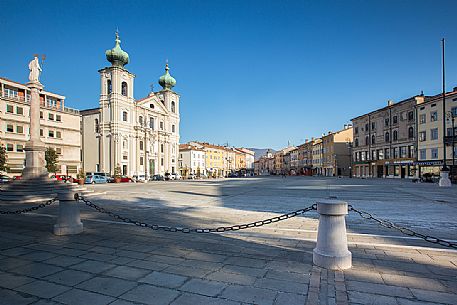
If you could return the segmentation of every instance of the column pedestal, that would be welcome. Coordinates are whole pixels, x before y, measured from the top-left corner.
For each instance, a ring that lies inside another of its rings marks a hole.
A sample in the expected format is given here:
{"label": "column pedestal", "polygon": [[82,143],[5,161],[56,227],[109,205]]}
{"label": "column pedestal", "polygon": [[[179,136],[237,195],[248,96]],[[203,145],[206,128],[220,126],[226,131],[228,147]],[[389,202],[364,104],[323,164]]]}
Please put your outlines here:
{"label": "column pedestal", "polygon": [[345,216],[348,212],[348,207],[347,202],[335,200],[324,200],[326,201],[317,202],[317,210],[320,215],[319,220],[317,243],[316,247],[313,251],[313,263],[320,267],[333,270],[340,270],[352,268],[352,255],[347,246],[347,238],[345,220]]}
{"label": "column pedestal", "polygon": [[451,180],[449,178],[449,171],[443,171],[443,169],[440,173],[440,177],[439,184],[440,187],[451,187],[452,185]]}

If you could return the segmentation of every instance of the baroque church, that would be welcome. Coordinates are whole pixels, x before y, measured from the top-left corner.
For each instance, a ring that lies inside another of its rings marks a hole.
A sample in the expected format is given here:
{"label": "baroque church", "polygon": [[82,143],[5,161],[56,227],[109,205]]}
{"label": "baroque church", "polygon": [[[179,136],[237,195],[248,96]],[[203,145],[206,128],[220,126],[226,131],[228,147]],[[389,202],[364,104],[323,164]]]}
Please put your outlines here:
{"label": "baroque church", "polygon": [[115,47],[106,51],[106,58],[112,65],[99,70],[101,90],[100,94],[99,107],[80,111],[82,118],[82,148],[83,164],[85,172],[104,172],[113,175],[116,167],[124,176],[143,175],[147,177],[156,174],[174,173],[178,171],[177,164],[177,159],[179,151],[179,108],[180,96],[172,90],[177,81],[169,74],[168,62],[165,67],[165,73],[159,79],[159,83],[163,90],[156,92],[150,92],[148,96],[135,101],[134,94],[134,81],[135,75],[124,67],[129,63],[129,54],[120,48],[121,43],[118,33],[116,32]]}

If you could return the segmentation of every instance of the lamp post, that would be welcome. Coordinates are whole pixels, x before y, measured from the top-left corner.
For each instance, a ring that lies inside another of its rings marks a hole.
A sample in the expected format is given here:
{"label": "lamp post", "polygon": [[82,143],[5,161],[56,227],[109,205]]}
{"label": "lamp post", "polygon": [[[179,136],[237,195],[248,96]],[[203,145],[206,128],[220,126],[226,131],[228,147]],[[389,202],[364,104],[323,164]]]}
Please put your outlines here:
{"label": "lamp post", "polygon": [[353,144],[348,137],[346,140],[347,148],[348,146],[349,156],[349,178],[352,178],[352,152]]}
{"label": "lamp post", "polygon": [[446,114],[445,108],[446,110],[445,103],[445,40],[443,37],[442,42],[442,97],[443,120],[443,166],[440,175],[439,186],[442,187],[449,187],[451,186],[451,182],[449,178],[449,170],[446,163],[446,136],[445,138],[446,127],[445,112]]}

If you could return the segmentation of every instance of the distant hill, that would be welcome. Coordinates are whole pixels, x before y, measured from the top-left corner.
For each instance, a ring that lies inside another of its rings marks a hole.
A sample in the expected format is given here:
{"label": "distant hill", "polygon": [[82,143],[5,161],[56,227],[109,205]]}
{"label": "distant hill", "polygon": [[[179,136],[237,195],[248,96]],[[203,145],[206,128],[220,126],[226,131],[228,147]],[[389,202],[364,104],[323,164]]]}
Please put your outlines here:
{"label": "distant hill", "polygon": [[259,148],[246,148],[255,152],[255,160],[258,160],[260,157],[265,155],[268,150],[269,150],[273,153],[277,152],[276,151],[270,148],[263,148],[265,149]]}

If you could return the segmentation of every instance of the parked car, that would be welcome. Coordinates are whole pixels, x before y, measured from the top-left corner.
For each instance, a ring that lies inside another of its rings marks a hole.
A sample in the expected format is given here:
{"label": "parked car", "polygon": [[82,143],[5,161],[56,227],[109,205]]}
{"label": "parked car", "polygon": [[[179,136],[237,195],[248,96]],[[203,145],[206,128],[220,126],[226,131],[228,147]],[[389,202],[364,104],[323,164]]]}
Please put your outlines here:
{"label": "parked car", "polygon": [[92,184],[107,183],[107,179],[106,176],[94,175],[87,175],[86,178],[85,183],[88,184]]}
{"label": "parked car", "polygon": [[5,175],[0,175],[0,184],[3,184],[11,182],[12,180],[11,178]]}
{"label": "parked car", "polygon": [[191,173],[190,173],[187,178],[188,179],[193,180],[197,178],[195,174]]}
{"label": "parked car", "polygon": [[124,183],[129,182],[133,182],[132,178],[131,178],[127,176],[121,176],[121,181],[119,182]]}
{"label": "parked car", "polygon": [[145,175],[134,175],[132,178],[133,181],[135,182],[139,182],[143,183],[147,182],[146,177]]}
{"label": "parked car", "polygon": [[171,175],[171,174],[167,172],[166,174],[165,172],[164,179],[165,180],[172,180]]}
{"label": "parked car", "polygon": [[20,175],[15,175],[17,176],[13,176],[13,180],[21,180],[22,178],[22,176]]}
{"label": "parked car", "polygon": [[157,174],[155,175],[154,175],[149,179],[152,181],[164,181],[165,179],[163,175]]}
{"label": "parked car", "polygon": [[182,178],[181,174],[177,173],[172,173],[173,176],[174,174],[174,180],[182,180]]}

